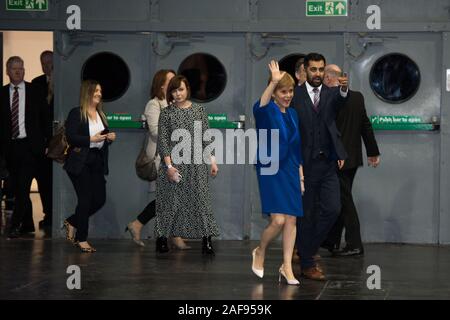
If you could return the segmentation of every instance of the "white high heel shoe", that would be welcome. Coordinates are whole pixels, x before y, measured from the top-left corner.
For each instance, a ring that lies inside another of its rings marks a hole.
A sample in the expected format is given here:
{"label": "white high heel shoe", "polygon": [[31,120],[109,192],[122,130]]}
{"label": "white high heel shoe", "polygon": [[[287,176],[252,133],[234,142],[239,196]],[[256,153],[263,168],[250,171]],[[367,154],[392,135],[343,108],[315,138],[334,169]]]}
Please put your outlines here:
{"label": "white high heel shoe", "polygon": [[279,270],[279,283],[281,283],[282,277],[283,277],[288,285],[300,285],[300,283],[296,278],[290,279],[289,280],[284,272],[283,264]]}
{"label": "white high heel shoe", "polygon": [[260,278],[263,278],[264,274],[264,269],[258,269],[254,267],[255,261],[256,250],[260,247],[256,247],[252,252],[252,270],[254,274]]}

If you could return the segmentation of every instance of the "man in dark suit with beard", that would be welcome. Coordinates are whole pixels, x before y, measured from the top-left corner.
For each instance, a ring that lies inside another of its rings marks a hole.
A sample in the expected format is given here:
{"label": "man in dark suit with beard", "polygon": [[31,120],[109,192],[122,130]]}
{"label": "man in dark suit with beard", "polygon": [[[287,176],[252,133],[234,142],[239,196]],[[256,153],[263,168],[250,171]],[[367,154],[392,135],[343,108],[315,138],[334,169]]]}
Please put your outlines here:
{"label": "man in dark suit with beard", "polygon": [[[46,117],[44,102],[31,84],[24,81],[24,62],[19,56],[13,56],[6,62],[7,73],[10,79],[10,83],[2,88],[0,95],[0,142],[12,183],[15,198],[14,207],[9,234],[9,238],[17,238],[24,230],[19,229],[26,223],[30,224],[28,215],[31,211],[31,201],[29,195],[32,179],[37,173],[38,164],[44,158],[46,141],[49,135],[45,128],[45,121]],[[34,231],[34,225],[26,227],[31,228],[24,231]]]}
{"label": "man in dark suit with beard", "polygon": [[[367,154],[367,159],[369,166],[377,167],[380,162],[380,154],[371,124],[366,112],[363,95],[359,92],[350,90],[344,107],[338,113],[336,121],[338,129],[341,133],[344,146],[348,154],[348,157],[343,168],[338,173],[341,189],[341,195],[342,209],[339,217],[329,234],[323,246],[336,249],[339,248],[343,230],[345,227],[345,239],[346,245],[342,251],[333,252],[337,256],[355,256],[364,254],[360,231],[360,226],[357,212],[352,195],[352,186],[358,167],[363,165],[362,156],[362,150],[361,137],[364,142]],[[338,78],[341,74],[341,69],[336,65],[326,65],[325,71],[324,84],[330,87],[334,87],[338,85]]]}
{"label": "man in dark suit with beard", "polygon": [[[41,100],[45,100],[47,109],[46,111],[47,119],[45,120],[46,132],[53,132],[54,109],[53,102],[53,52],[48,50],[41,53],[40,58],[42,69],[44,74],[33,79],[32,82],[38,92],[42,96]],[[46,233],[50,231],[52,223],[52,192],[53,186],[52,179],[53,181],[52,167],[53,163],[51,158],[46,158],[40,162],[38,175],[35,177],[37,181],[39,191],[44,213],[45,215],[43,220],[39,222],[39,228],[45,228]]]}
{"label": "man in dark suit with beard", "polygon": [[342,167],[347,156],[344,148],[339,138],[340,134],[337,130],[335,120],[338,109],[344,104],[347,94],[347,77],[339,77],[341,88],[330,88],[322,84],[326,60],[321,54],[311,53],[304,58],[304,65],[307,77],[307,81],[302,85],[295,88],[292,104],[299,116],[303,161],[305,191],[303,199],[304,207],[304,217],[297,220],[297,245],[301,262],[302,272],[305,277],[315,280],[326,280],[322,270],[315,262],[313,258],[339,215],[340,209],[339,181],[336,172],[338,168]]}

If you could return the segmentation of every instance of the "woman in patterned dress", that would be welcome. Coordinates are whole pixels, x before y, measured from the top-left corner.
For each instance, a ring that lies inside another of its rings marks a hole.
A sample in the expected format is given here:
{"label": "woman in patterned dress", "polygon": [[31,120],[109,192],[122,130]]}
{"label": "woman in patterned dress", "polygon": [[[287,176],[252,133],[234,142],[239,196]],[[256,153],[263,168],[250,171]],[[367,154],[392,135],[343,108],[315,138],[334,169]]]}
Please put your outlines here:
{"label": "woman in patterned dress", "polygon": [[[188,239],[197,239],[202,238],[202,253],[214,255],[211,238],[219,235],[219,228],[212,213],[211,200],[208,182],[208,167],[205,161],[210,161],[211,165],[209,172],[213,178],[218,174],[218,168],[212,155],[203,161],[203,150],[208,144],[202,140],[201,144],[196,143],[193,138],[199,135],[203,137],[204,132],[209,129],[208,118],[203,106],[193,103],[189,100],[190,94],[190,86],[185,76],[175,76],[170,82],[167,90],[166,99],[170,105],[161,112],[159,122],[158,151],[162,160],[158,175],[156,191],[156,222],[155,231],[158,237],[155,250],[162,252],[161,248],[167,247],[167,237],[180,237]],[[174,135],[180,137],[177,141],[172,141]],[[199,154],[202,159],[197,159]]]}

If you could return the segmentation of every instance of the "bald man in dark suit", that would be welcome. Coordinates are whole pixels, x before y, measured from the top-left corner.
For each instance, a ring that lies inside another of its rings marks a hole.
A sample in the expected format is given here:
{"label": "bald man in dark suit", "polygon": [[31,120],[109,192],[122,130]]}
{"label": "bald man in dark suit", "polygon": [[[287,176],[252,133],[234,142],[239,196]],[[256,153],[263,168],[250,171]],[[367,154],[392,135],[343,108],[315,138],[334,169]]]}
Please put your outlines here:
{"label": "bald man in dark suit", "polygon": [[[362,155],[362,139],[364,142],[367,154],[367,161],[370,166],[377,167],[380,162],[380,154],[371,124],[366,112],[363,95],[360,92],[349,90],[348,97],[343,108],[339,110],[336,120],[337,127],[341,134],[341,138],[348,155],[344,167],[338,173],[341,189],[341,199],[342,207],[341,212],[336,222],[330,232],[323,246],[335,249],[339,249],[343,229],[345,229],[345,235],[346,247],[341,251],[332,252],[337,256],[354,256],[363,255],[364,251],[360,231],[360,225],[357,212],[352,195],[352,189],[353,183],[358,167],[363,166]],[[324,84],[330,87],[334,87],[339,84],[338,78],[341,74],[341,69],[336,65],[330,64],[325,67]]]}

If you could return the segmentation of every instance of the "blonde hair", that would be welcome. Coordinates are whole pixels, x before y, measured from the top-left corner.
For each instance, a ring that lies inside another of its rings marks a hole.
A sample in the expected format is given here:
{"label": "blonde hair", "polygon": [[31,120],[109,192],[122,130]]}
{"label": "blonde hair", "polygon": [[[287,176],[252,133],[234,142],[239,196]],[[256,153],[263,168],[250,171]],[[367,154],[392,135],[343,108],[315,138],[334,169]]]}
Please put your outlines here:
{"label": "blonde hair", "polygon": [[[89,117],[88,111],[94,95],[97,85],[101,85],[97,81],[93,80],[83,80],[81,85],[80,94],[80,111],[82,120],[87,122]],[[102,119],[103,123],[107,125],[107,121],[106,116],[103,111],[102,101],[101,100],[97,106],[97,110],[99,114]]]}
{"label": "blonde hair", "polygon": [[[291,75],[290,74],[286,72],[285,74],[277,84],[275,88],[274,87],[274,92],[278,90],[283,87],[295,87],[295,82]],[[268,81],[268,85],[272,79],[271,80],[271,76],[270,76]]]}

